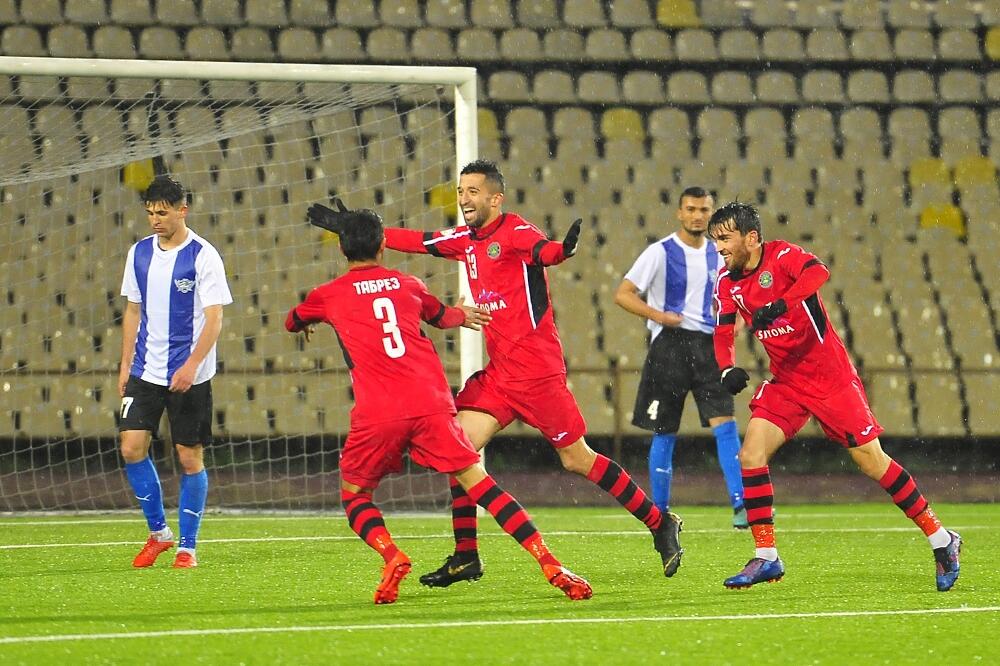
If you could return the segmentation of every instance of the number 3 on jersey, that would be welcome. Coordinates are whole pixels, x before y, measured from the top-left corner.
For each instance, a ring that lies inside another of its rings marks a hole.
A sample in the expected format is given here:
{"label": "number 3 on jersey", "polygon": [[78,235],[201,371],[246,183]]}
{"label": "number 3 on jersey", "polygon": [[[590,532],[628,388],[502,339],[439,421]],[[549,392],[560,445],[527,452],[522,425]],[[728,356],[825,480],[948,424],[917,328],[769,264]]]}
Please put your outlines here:
{"label": "number 3 on jersey", "polygon": [[382,326],[383,332],[387,334],[383,339],[383,343],[386,354],[391,358],[400,358],[405,354],[406,350],[397,322],[396,312],[392,300],[381,296],[373,301],[373,307],[375,318],[380,321],[384,321]]}

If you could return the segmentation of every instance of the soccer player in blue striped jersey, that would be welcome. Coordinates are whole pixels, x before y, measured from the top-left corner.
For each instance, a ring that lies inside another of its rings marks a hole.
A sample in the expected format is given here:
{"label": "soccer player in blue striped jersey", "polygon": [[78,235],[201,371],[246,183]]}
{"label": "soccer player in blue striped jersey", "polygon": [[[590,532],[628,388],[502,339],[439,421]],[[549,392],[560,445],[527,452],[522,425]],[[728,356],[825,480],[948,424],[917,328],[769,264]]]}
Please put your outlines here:
{"label": "soccer player in blue striped jersey", "polygon": [[151,536],[133,562],[134,567],[150,567],[159,555],[174,546],[174,536],[166,522],[159,477],[148,452],[162,413],[166,410],[182,473],[179,496],[179,542],[174,568],[196,567],[195,545],[207,497],[208,480],[203,461],[203,446],[211,440],[212,397],[210,381],[216,371],[216,343],[221,331],[223,306],[232,302],[222,259],[215,248],[186,225],[188,209],[186,188],[169,176],[157,176],[142,196],[152,233],[132,246],[127,255],[121,292],[128,300],[123,317],[123,343],[118,388],[122,401],[119,428],[127,478],[147,520]]}
{"label": "soccer player in blue striped jersey", "polygon": [[653,433],[648,462],[653,502],[663,511],[669,510],[674,448],[686,396],[690,391],[694,395],[703,427],[711,427],[716,440],[719,459],[733,512],[733,527],[746,530],[748,524],[743,503],[743,489],[738,454],[740,446],[732,396],[721,386],[712,343],[715,324],[713,308],[713,291],[722,262],[715,245],[706,235],[708,221],[713,211],[713,197],[704,188],[695,186],[681,192],[676,217],[680,224],[677,231],[649,246],[637,259],[616,290],[615,301],[620,307],[644,319],[651,334],[651,340],[635,402],[632,424]]}

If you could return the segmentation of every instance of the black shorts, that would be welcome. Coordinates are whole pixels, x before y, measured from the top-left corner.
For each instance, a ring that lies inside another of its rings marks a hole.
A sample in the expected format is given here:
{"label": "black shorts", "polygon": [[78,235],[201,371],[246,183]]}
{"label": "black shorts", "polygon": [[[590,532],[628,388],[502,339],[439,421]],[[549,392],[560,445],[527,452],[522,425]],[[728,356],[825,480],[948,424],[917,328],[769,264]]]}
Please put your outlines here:
{"label": "black shorts", "polygon": [[634,426],[658,433],[676,433],[679,428],[686,395],[692,391],[697,405],[702,426],[707,427],[710,418],[734,416],[734,397],[721,385],[719,368],[715,360],[712,335],[683,329],[665,327],[653,341],[648,351],[637,394],[632,421]]}
{"label": "black shorts", "polygon": [[130,375],[125,388],[125,395],[122,400],[119,432],[131,430],[149,431],[155,438],[163,409],[167,411],[173,443],[185,445],[211,444],[211,429],[213,405],[210,380],[191,386],[187,392],[170,392],[168,387],[154,384]]}

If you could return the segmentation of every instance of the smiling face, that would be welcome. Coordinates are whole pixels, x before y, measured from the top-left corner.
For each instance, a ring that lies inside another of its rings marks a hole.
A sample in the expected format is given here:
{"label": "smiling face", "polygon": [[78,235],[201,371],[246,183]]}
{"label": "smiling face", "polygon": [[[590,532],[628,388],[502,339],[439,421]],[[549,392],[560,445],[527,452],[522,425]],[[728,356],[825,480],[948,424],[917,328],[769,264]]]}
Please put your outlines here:
{"label": "smiling face", "polygon": [[496,189],[493,183],[488,180],[485,174],[475,173],[468,173],[460,176],[457,193],[459,205],[466,225],[473,228],[478,228],[494,220],[500,215],[504,194]]}
{"label": "smiling face", "polygon": [[[149,202],[145,205],[148,220],[154,233],[163,241],[169,243],[178,233],[186,229],[185,220],[188,210],[187,204],[176,206],[164,201],[158,202]],[[177,238],[183,241],[183,233]]]}
{"label": "smiling face", "polygon": [[744,273],[749,263],[755,266],[759,256],[761,245],[758,232],[754,229],[745,235],[738,231],[733,220],[729,219],[718,225],[713,227],[711,236],[715,243],[720,254],[723,258],[727,269],[733,273]]}

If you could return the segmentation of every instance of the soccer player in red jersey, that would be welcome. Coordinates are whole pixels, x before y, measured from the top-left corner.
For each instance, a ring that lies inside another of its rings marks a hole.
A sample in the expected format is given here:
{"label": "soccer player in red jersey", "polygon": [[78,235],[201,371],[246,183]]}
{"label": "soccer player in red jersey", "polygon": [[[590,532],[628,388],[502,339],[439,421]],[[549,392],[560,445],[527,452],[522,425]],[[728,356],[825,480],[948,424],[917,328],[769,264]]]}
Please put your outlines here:
{"label": "soccer player in red jersey", "polygon": [[[394,228],[386,229],[386,247],[406,252],[423,253],[464,263],[475,303],[494,317],[484,333],[489,362],[485,369],[470,377],[457,397],[458,420],[478,451],[496,434],[516,418],[538,429],[554,446],[565,469],[582,475],[606,491],[652,531],[654,546],[661,556],[665,576],[675,574],[683,552],[678,542],[681,519],[672,513],[662,513],[617,463],[589,448],[584,438],[586,426],[576,401],[567,386],[563,351],[553,317],[545,267],[561,263],[575,252],[582,220],[573,223],[563,242],[550,241],[537,227],[518,215],[501,211],[505,185],[503,175],[493,162],[478,159],[462,168],[457,197],[466,224],[442,231],[428,232]],[[443,588],[457,581],[481,577],[483,568],[478,553],[476,507],[458,483],[452,480],[453,520],[456,548],[440,569],[420,577],[423,584]]]}
{"label": "soccer player in red jersey", "polygon": [[945,529],[907,471],[882,450],[878,437],[883,430],[871,412],[861,381],[845,347],[828,318],[819,291],[831,273],[817,257],[798,246],[778,239],[764,243],[758,211],[751,205],[735,202],[716,210],[709,223],[709,232],[725,261],[726,270],[720,274],[716,290],[718,322],[714,337],[716,359],[722,372],[722,383],[735,395],[748,385],[749,373],[736,365],[734,349],[734,324],[739,313],[769,355],[772,378],[761,383],[750,402],[751,416],[740,452],[748,518],[757,551],[743,570],[723,582],[727,588],[745,588],[760,582],[780,580],[785,571],[775,545],[773,518],[773,489],[767,464],[776,451],[799,431],[812,415],[829,438],[843,445],[864,474],[879,482],[899,508],[927,535],[935,558],[937,590],[949,591],[959,576],[960,535]]}
{"label": "soccer player in red jersey", "polygon": [[444,370],[431,341],[420,330],[421,321],[442,329],[463,326],[478,330],[491,319],[486,311],[470,306],[446,307],[415,277],[381,266],[385,243],[381,218],[371,210],[343,211],[342,218],[348,222],[339,230],[340,246],[350,265],[347,273],[312,290],[303,302],[290,310],[285,323],[288,332],[305,331],[308,341],[314,323],[325,322],[333,327],[351,373],[355,402],[351,415],[351,426],[340,460],[342,502],[351,528],[385,560],[382,578],[374,597],[376,604],[396,602],[399,584],[411,570],[411,560],[395,545],[371,496],[384,475],[400,471],[405,450],[417,464],[452,475],[470,498],[493,515],[502,528],[536,558],[549,582],[574,600],[591,598],[592,592],[588,582],[569,571],[551,553],[523,507],[485,472],[477,453],[455,419],[455,407]]}

